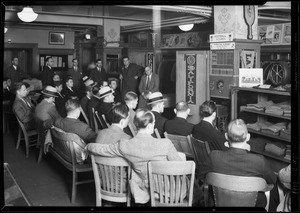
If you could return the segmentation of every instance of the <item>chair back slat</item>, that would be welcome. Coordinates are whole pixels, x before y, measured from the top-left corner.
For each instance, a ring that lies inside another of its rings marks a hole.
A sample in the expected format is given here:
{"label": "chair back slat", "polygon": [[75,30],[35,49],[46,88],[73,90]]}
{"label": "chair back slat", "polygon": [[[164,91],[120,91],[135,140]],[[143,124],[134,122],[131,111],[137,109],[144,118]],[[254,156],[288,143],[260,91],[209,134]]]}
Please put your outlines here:
{"label": "chair back slat", "polygon": [[81,106],[80,109],[81,113],[85,120],[88,126],[89,125],[90,127],[90,123],[88,118],[86,114],[82,108]]}
{"label": "chair back slat", "polygon": [[[148,173],[150,184],[151,206],[192,206],[193,192],[192,194],[193,189],[195,174],[195,163],[192,161],[153,161],[148,163]],[[155,198],[155,191],[158,197],[157,201]]]}
{"label": "chair back slat", "polygon": [[107,129],[110,125],[106,118],[104,114],[101,115],[101,116],[104,123]]}
{"label": "chair back slat", "polygon": [[205,184],[212,185],[214,200],[216,206],[232,206],[230,207],[238,206],[255,207],[256,203],[258,191],[263,191],[267,186],[266,182],[263,178],[257,177],[252,177],[229,175],[211,172],[206,175]]}
{"label": "chair back slat", "polygon": [[100,117],[99,114],[96,110],[95,112],[95,117],[97,121],[97,123],[101,124],[100,125],[99,128],[102,129],[108,128],[108,126],[104,120],[103,119],[102,114]]}
{"label": "chair back slat", "polygon": [[127,202],[128,207],[130,204],[130,192],[129,181],[131,177],[131,166],[127,161],[122,158],[118,157],[107,157],[91,155],[94,174],[96,190],[96,194],[97,206],[101,206],[102,204],[101,198],[102,199],[114,202]]}
{"label": "chair back slat", "polygon": [[133,125],[133,124],[129,122],[128,125],[128,127],[133,137],[137,134],[136,133],[132,125]]}
{"label": "chair back slat", "polygon": [[95,112],[96,114],[96,112],[94,108],[92,108],[92,114],[91,112],[92,118],[91,127],[93,128],[95,132],[98,132],[99,129],[98,124],[96,118]]}
{"label": "chair back slat", "polygon": [[154,131],[156,138],[159,138],[160,140],[161,137],[157,128],[155,128]]}

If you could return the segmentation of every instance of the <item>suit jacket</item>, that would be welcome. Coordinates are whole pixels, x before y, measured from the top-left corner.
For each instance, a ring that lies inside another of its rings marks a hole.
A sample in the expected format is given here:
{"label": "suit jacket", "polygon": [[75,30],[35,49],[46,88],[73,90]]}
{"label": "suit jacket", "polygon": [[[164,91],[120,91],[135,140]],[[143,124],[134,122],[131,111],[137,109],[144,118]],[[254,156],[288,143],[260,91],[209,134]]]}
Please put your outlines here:
{"label": "suit jacket", "polygon": [[175,117],[174,119],[166,121],[165,126],[165,131],[170,134],[178,135],[187,136],[191,134],[192,134],[193,129],[194,125],[190,123],[188,123],[186,119],[179,117]]}
{"label": "suit jacket", "polygon": [[157,74],[153,73],[152,72],[151,80],[150,80],[148,88],[146,88],[147,75],[143,75],[141,78],[141,80],[139,86],[140,97],[139,98],[139,108],[145,108],[147,105],[147,101],[142,94],[147,95],[150,91],[151,93],[159,91],[159,76]]}
{"label": "suit jacket", "polygon": [[13,88],[14,83],[19,82],[21,82],[23,78],[24,79],[26,78],[31,79],[31,77],[26,73],[18,66],[17,65],[17,69],[16,71],[14,67],[12,66],[14,65],[9,66],[6,70],[5,77],[7,77],[11,79],[11,84]]}
{"label": "suit jacket", "polygon": [[55,98],[55,105],[58,112],[61,117],[66,117],[67,115],[67,114],[65,106],[66,101],[65,97],[61,94],[58,94],[58,97]]}
{"label": "suit jacket", "polygon": [[104,68],[101,68],[101,71],[98,71],[97,68],[98,67],[94,68],[95,69],[91,70],[89,77],[95,82],[98,82],[98,85],[102,85],[103,81],[107,81],[107,76],[106,72]]}
{"label": "suit jacket", "polygon": [[76,88],[72,88],[73,91],[72,91],[66,86],[65,86],[62,91],[62,93],[67,101],[69,99],[72,97],[77,97],[78,99],[78,94],[76,90],[74,89]]}
{"label": "suit jacket", "polygon": [[58,112],[55,106],[55,104],[49,103],[45,100],[47,99],[43,99],[39,104],[38,103],[35,109],[35,114],[38,119],[42,121],[47,121],[45,120],[51,119],[53,121],[58,118],[62,118],[61,117]]}
{"label": "suit jacket", "polygon": [[136,93],[138,93],[138,91],[139,79],[135,79],[134,76],[136,76],[141,77],[143,73],[143,67],[133,63],[130,63],[128,67],[127,68],[123,67],[122,68],[121,72],[123,77],[122,84],[122,97],[124,97],[127,92],[132,91]]}
{"label": "suit jacket", "polygon": [[192,136],[202,141],[207,141],[211,150],[225,150],[229,149],[223,144],[228,140],[226,140],[225,135],[220,132],[215,128],[208,122],[203,120],[202,119],[199,123],[194,126]]}
{"label": "suit jacket", "polygon": [[121,139],[128,139],[133,138],[124,132],[122,129],[117,126],[113,124],[111,126],[105,129],[100,130],[98,131],[98,135],[96,139],[95,143],[106,144],[116,143],[117,142]]}
{"label": "suit jacket", "polygon": [[120,142],[109,144],[102,145],[94,143],[88,144],[86,148],[87,150],[96,155],[111,156],[118,156],[126,158],[130,162],[132,163],[132,167],[133,171],[132,176],[132,181],[139,187],[136,187],[134,192],[132,192],[134,198],[136,203],[144,203],[148,202],[150,198],[149,193],[149,184],[147,172],[147,163],[150,161],[182,161],[172,142],[168,139],[158,139],[154,138],[150,135],[143,133],[138,133],[136,136],[129,140],[125,139],[121,139]]}
{"label": "suit jacket", "polygon": [[24,125],[27,131],[35,128],[34,107],[34,106],[31,101],[28,97],[23,98],[29,103],[30,107],[21,99],[17,97],[16,97],[14,102],[13,105],[13,110],[15,114]]}
{"label": "suit jacket", "polygon": [[59,118],[55,120],[54,125],[55,126],[59,128],[60,128],[66,132],[74,133],[76,134],[87,143],[91,143],[95,142],[97,135],[87,124],[77,119],[71,118],[65,117],[67,118]]}
{"label": "suit jacket", "polygon": [[[275,175],[266,159],[261,155],[251,153],[243,149],[235,148],[231,147],[226,151],[214,150],[210,153],[209,157],[205,163],[203,169],[201,169],[200,176],[201,179],[204,180],[205,175],[210,172],[222,173],[223,174],[242,176],[257,177],[261,177],[265,179],[268,184],[275,184],[276,180],[276,175]],[[266,202],[266,198],[264,193],[258,193],[256,206],[265,206]]]}
{"label": "suit jacket", "polygon": [[45,66],[43,71],[42,72],[42,78],[41,78],[43,86],[44,88],[47,85],[52,85],[53,83],[53,79],[54,71],[52,67],[51,69],[47,66]]}
{"label": "suit jacket", "polygon": [[153,128],[157,128],[159,133],[161,136],[162,138],[164,134],[163,134],[165,130],[165,123],[168,119],[163,117],[161,114],[155,111],[152,111],[155,117],[155,127]]}

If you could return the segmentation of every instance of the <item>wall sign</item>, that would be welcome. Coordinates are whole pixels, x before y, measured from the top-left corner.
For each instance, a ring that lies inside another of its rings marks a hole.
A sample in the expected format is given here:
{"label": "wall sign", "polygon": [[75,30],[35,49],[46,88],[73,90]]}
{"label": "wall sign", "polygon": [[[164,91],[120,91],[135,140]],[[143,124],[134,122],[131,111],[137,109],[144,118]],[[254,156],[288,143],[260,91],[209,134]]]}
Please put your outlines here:
{"label": "wall sign", "polygon": [[210,43],[210,49],[213,50],[228,49],[235,49],[235,43],[233,42],[228,42],[224,43]]}
{"label": "wall sign", "polygon": [[146,56],[147,57],[146,60],[146,65],[150,67],[153,73],[153,59],[154,55],[153,52],[148,52]]}
{"label": "wall sign", "polygon": [[210,42],[220,42],[233,41],[233,33],[226,33],[222,34],[211,34],[209,38],[210,38]]}
{"label": "wall sign", "polygon": [[189,104],[196,104],[196,54],[187,54],[185,55],[186,69],[186,102]]}

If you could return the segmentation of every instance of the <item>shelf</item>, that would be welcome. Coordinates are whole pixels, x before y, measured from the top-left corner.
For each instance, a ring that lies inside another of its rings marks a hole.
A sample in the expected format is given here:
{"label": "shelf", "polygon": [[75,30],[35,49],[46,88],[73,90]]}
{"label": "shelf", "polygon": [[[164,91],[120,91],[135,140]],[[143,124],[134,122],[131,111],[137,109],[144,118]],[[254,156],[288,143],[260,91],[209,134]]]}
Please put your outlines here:
{"label": "shelf", "polygon": [[267,157],[269,157],[286,163],[291,163],[291,161],[282,157],[275,156],[271,154],[265,152],[261,152],[256,150],[252,150],[251,148],[251,152],[263,155]]}
{"label": "shelf", "polygon": [[277,115],[263,112],[252,110],[246,109],[242,109],[239,111],[243,112],[242,111],[258,114],[268,116],[279,118],[289,120],[291,120],[291,117]]}
{"label": "shelf", "polygon": [[254,88],[238,87],[232,87],[232,91],[236,90],[239,91],[247,91],[261,93],[270,94],[281,95],[285,96],[289,96],[291,95],[290,92],[282,91],[280,91],[272,89],[262,89]]}
{"label": "shelf", "polygon": [[273,135],[257,131],[253,130],[248,128],[248,131],[252,133],[259,134],[257,135],[262,135],[268,137],[276,139],[283,141],[285,141],[291,143],[291,139],[289,139],[283,138],[278,135]]}

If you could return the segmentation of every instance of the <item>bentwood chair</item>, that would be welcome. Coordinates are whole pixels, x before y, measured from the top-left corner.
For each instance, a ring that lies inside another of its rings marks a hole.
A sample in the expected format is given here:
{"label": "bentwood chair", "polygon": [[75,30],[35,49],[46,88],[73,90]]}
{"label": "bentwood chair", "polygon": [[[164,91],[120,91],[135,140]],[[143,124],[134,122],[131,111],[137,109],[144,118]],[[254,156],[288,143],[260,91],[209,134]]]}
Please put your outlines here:
{"label": "bentwood chair", "polygon": [[88,125],[90,126],[90,123],[88,118],[86,114],[82,108],[81,106],[80,109],[81,113],[87,124]]}
{"label": "bentwood chair", "polygon": [[161,137],[157,128],[154,129],[154,135],[157,137],[155,138],[159,138],[160,140]]}
{"label": "bentwood chair", "polygon": [[21,140],[23,140],[25,141],[26,157],[27,159],[29,156],[29,148],[33,146],[36,146],[39,140],[38,134],[37,130],[33,129],[34,130],[26,130],[25,126],[24,125],[19,119],[16,114],[15,116],[19,124],[18,136],[16,148],[17,149],[19,148]]}
{"label": "bentwood chair", "polygon": [[129,122],[128,125],[128,127],[132,135],[133,138],[137,133],[134,129],[135,128],[131,125],[135,125]]}
{"label": "bentwood chair", "polygon": [[103,129],[108,128],[108,126],[106,122],[103,118],[103,115],[99,116],[98,112],[96,111],[95,110],[95,115],[96,121],[101,125],[98,125],[98,129]]}
{"label": "bentwood chair", "polygon": [[270,191],[273,187],[273,185],[268,185],[264,179],[260,177],[255,177],[239,176],[222,174],[218,173],[211,172],[206,175],[204,191],[205,202],[207,207],[209,196],[209,192],[210,188],[207,186],[212,186],[214,205],[218,207],[254,207],[256,204],[257,196],[259,191],[263,192]]}
{"label": "bentwood chair", "polygon": [[94,129],[95,132],[98,132],[99,128],[95,113],[96,112],[94,108],[92,108],[92,113],[91,124],[91,128]]}
{"label": "bentwood chair", "polygon": [[164,132],[165,139],[166,138],[167,138],[171,140],[175,147],[177,151],[185,153],[187,158],[190,159],[194,159],[194,151],[192,147],[191,140],[189,135],[187,136],[182,136],[178,135],[170,134],[166,132]]}
{"label": "bentwood chair", "polygon": [[92,164],[89,162],[85,162],[81,160],[81,151],[83,151],[85,144],[79,136],[73,133],[68,133],[56,127],[51,127],[51,134],[52,138],[53,146],[49,146],[49,150],[50,154],[54,156],[65,168],[72,172],[72,186],[71,199],[71,203],[74,203],[75,201],[77,189],[77,185],[82,184],[94,182],[94,179],[90,179],[78,181],[78,173],[89,172],[93,172]]}
{"label": "bentwood chair", "polygon": [[209,156],[210,152],[210,148],[208,144],[208,142],[199,140],[195,138],[192,136],[190,136],[190,139],[193,151],[194,151],[195,160],[196,164],[196,166],[200,171],[203,167],[203,165],[206,160]]}
{"label": "bentwood chair", "polygon": [[162,206],[166,207],[181,206],[192,206],[194,185],[195,173],[195,163],[192,161],[149,161],[148,164],[148,174],[150,186],[151,207]]}
{"label": "bentwood chair", "polygon": [[96,192],[96,206],[102,206],[102,199],[113,202],[126,202],[128,207],[129,205],[130,207],[131,191],[130,193],[129,181],[131,178],[131,166],[124,158],[118,157],[107,157],[99,156],[91,154],[92,163],[95,182]]}

